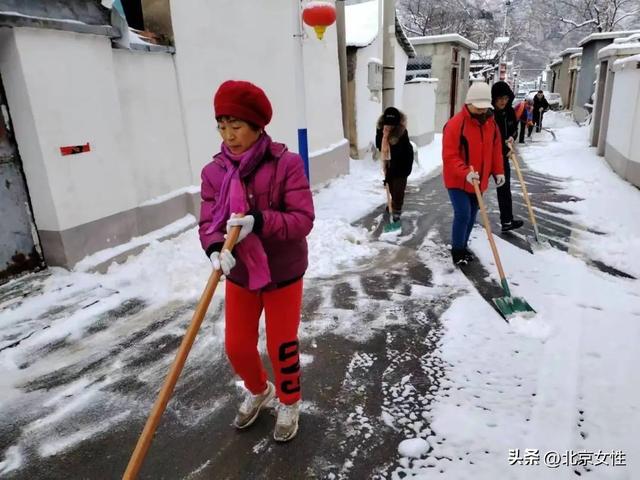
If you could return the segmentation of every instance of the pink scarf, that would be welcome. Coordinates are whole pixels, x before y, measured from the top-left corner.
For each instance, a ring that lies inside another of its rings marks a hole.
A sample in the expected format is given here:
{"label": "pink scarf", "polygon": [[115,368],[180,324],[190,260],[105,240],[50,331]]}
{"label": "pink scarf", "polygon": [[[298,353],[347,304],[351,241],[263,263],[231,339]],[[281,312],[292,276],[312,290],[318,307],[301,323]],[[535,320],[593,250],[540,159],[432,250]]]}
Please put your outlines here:
{"label": "pink scarf", "polygon": [[[249,211],[245,185],[245,178],[253,173],[263,159],[271,144],[271,139],[265,132],[248,150],[238,155],[233,154],[223,143],[221,147],[221,155],[226,167],[226,174],[223,180],[219,196],[220,201],[215,204],[212,214],[212,222],[207,232],[226,230],[226,223],[232,213],[245,214]],[[239,259],[245,264],[248,272],[250,290],[259,290],[271,282],[271,277],[267,257],[263,246],[257,235],[250,233],[244,240],[236,245],[234,250]]]}

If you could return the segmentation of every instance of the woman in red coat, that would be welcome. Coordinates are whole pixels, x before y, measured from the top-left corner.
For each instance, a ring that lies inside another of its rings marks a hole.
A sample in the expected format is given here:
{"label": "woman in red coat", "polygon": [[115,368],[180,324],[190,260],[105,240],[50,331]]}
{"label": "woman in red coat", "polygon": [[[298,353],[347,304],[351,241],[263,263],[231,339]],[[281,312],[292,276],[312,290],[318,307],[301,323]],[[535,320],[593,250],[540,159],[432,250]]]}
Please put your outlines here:
{"label": "woman in red coat", "polygon": [[[272,141],[264,130],[272,115],[272,107],[263,90],[249,82],[227,81],[220,86],[214,97],[215,114],[222,141],[221,150],[202,171],[200,232],[200,240],[215,269],[221,269],[227,278],[225,296],[225,349],[234,371],[241,377],[248,392],[234,420],[235,427],[241,430],[253,424],[262,409],[277,395],[279,405],[274,437],[276,441],[289,441],[297,434],[301,391],[298,334],[301,311],[303,283],[302,279],[308,264],[307,237],[313,226],[314,210],[311,192],[301,157],[287,150],[287,146]],[[267,348],[274,372],[274,383],[269,381],[257,348],[260,316],[264,310]],[[242,227],[233,253],[222,249],[225,235],[235,226]]]}
{"label": "woman in red coat", "polygon": [[463,266],[473,259],[473,254],[467,249],[469,237],[476,219],[478,205],[474,190],[473,181],[478,180],[482,193],[488,188],[489,177],[493,175],[498,187],[505,183],[501,135],[492,115],[491,90],[486,83],[476,82],[470,87],[463,109],[448,121],[443,130],[443,177],[454,211],[452,231],[451,252],[454,264]]}

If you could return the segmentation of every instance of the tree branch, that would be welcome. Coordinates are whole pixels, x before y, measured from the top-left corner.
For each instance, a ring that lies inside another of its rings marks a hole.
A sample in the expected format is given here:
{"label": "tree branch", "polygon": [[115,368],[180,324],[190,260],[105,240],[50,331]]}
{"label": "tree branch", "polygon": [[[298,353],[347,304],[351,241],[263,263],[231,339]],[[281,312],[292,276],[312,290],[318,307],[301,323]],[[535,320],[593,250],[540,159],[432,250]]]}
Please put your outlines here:
{"label": "tree branch", "polygon": [[579,24],[572,20],[561,17],[560,20],[564,23],[574,26],[574,30],[580,28],[584,27],[590,24],[596,24],[597,26],[597,20],[593,19],[587,20]]}

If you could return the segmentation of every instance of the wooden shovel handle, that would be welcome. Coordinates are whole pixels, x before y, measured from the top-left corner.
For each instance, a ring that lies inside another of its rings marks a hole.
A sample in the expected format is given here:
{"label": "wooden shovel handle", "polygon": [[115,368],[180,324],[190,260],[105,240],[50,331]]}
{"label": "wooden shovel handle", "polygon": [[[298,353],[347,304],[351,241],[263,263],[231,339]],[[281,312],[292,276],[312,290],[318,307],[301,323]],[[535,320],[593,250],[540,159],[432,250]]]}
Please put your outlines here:
{"label": "wooden shovel handle", "polygon": [[528,210],[531,223],[537,235],[537,224],[533,209],[528,192],[526,184],[524,180],[520,166],[513,145],[509,144],[510,153],[510,157],[515,167],[517,176],[522,188],[523,194]]}
{"label": "wooden shovel handle", "polygon": [[[178,351],[144,428],[139,438],[123,476],[123,480],[132,480],[136,479],[147,453],[160,420],[172,395],[177,382],[216,289],[222,274],[221,270],[213,270],[209,278]],[[237,241],[241,228],[237,226],[232,228],[224,243],[223,250],[232,250]]]}
{"label": "wooden shovel handle", "polygon": [[[486,209],[480,189],[478,180],[473,179],[473,185],[478,202],[484,227],[487,235],[500,277],[503,282],[506,278],[500,259],[498,251],[493,238],[491,227]],[[474,172],[473,166],[470,166],[471,171]]]}

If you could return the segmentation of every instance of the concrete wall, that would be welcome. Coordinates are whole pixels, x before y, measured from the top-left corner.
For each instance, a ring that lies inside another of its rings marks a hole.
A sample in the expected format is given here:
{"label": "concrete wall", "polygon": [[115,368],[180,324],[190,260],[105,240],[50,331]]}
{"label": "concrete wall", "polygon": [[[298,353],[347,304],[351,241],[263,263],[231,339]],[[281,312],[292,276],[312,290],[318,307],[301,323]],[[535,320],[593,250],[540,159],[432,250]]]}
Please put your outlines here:
{"label": "concrete wall", "polygon": [[559,81],[561,65],[557,65],[550,68],[550,78],[548,87],[551,92],[555,93],[559,93],[559,89],[560,83]]}
{"label": "concrete wall", "polygon": [[[33,208],[35,223],[39,233],[45,258],[50,265],[72,265],[88,254],[120,244],[183,217],[189,210],[184,200],[168,200],[164,206],[144,208],[144,204],[156,197],[191,185],[191,177],[175,72],[171,55],[112,50],[109,38],[52,30],[20,28],[3,30],[0,64]],[[90,144],[91,152],[61,156],[60,146]]]}
{"label": "concrete wall", "polygon": [[[199,210],[197,193],[201,169],[219,149],[221,141],[216,128],[211,99],[219,84],[228,79],[249,79],[264,88],[274,107],[274,118],[268,129],[273,138],[297,152],[297,111],[295,98],[291,1],[280,0],[251,6],[244,2],[198,0],[172,3],[172,17],[177,49],[176,54],[114,50],[110,40],[104,36],[31,28],[0,29],[0,69],[5,85],[44,254],[48,264],[71,266],[88,254],[124,243]],[[330,26],[321,42],[310,28],[304,44],[311,182],[316,184],[349,171],[348,143],[343,139],[336,29]],[[91,144],[91,152],[62,157],[60,146]],[[239,24],[254,35],[238,35]]]}
{"label": "concrete wall", "polygon": [[640,60],[614,67],[615,79],[612,90],[609,123],[606,138],[605,158],[615,171],[623,178],[640,187],[640,75]]}
{"label": "concrete wall", "polygon": [[563,57],[562,65],[560,65],[558,77],[556,81],[556,90],[561,96],[563,105],[568,106],[570,102],[569,94],[571,83],[571,79],[569,71],[570,59],[570,55],[568,54]]}
{"label": "concrete wall", "polygon": [[394,55],[395,79],[394,105],[396,108],[403,109],[404,94],[403,92],[406,76],[407,65],[409,57],[408,56],[400,44],[396,42]]}
{"label": "concrete wall", "polygon": [[588,112],[584,107],[584,103],[590,103],[590,97],[595,91],[594,83],[596,79],[596,68],[599,63],[597,56],[598,51],[605,46],[612,42],[610,40],[597,40],[583,45],[582,63],[580,73],[578,78],[573,109],[574,118],[581,123],[586,119]]}
{"label": "concrete wall", "polygon": [[434,137],[435,129],[435,121],[436,99],[437,81],[422,81],[420,82],[409,82],[404,85],[404,111],[408,118],[408,130],[411,138],[418,146],[422,146],[431,143]]}
{"label": "concrete wall", "polygon": [[[464,47],[449,43],[434,44],[413,45],[419,55],[431,57],[432,61],[432,78],[439,79],[436,95],[435,131],[441,133],[444,126],[450,117],[450,105],[452,65],[452,61],[453,57],[452,50],[456,46],[459,50],[459,62],[457,66],[458,70],[456,78],[457,88],[455,111],[459,111],[464,104],[469,85],[470,51]],[[461,71],[463,62],[465,71]]]}
{"label": "concrete wall", "polygon": [[355,130],[355,134],[358,158],[364,157],[375,145],[375,135],[376,123],[382,112],[382,93],[379,92],[378,98],[372,97],[371,93],[367,86],[368,82],[368,63],[371,58],[381,59],[382,55],[381,47],[381,43],[376,40],[368,46],[357,50],[356,57],[355,76],[353,81],[355,98],[355,119],[352,123]]}
{"label": "concrete wall", "polygon": [[[171,9],[176,51],[176,63],[183,104],[188,144],[191,157],[192,183],[199,184],[200,170],[219,149],[220,139],[216,131],[212,105],[213,94],[221,83],[229,79],[240,79],[254,82],[264,89],[272,103],[274,112],[273,121],[266,129],[275,140],[286,143],[292,151],[297,151],[297,128],[294,74],[294,47],[291,2],[286,0],[252,3],[229,0],[195,0],[188,2],[172,0]],[[343,139],[342,129],[336,27],[327,28],[323,41],[317,40],[312,29],[307,28],[308,37],[304,42],[309,150],[313,151],[340,143]],[[340,165],[339,171],[328,171],[327,176],[343,173],[348,169],[348,156],[342,148],[313,160],[323,166]],[[337,157],[336,162],[327,159],[332,154]]]}

